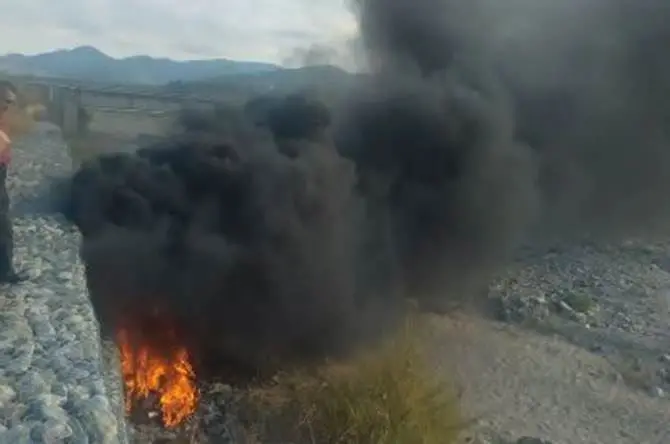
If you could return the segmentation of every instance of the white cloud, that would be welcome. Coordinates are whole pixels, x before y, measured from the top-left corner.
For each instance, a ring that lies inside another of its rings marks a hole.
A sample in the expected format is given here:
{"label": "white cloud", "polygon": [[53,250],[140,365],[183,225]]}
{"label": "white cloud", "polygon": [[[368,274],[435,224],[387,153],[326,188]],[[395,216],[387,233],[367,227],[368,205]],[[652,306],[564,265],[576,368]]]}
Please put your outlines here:
{"label": "white cloud", "polygon": [[298,48],[308,47],[314,44],[329,45],[343,52],[347,41],[356,34],[355,20],[342,0],[61,0],[22,0],[14,2],[1,1],[0,27],[3,37],[0,41],[0,53],[15,52],[34,53],[83,45],[92,45],[113,56],[144,54],[180,59],[221,57],[236,59],[279,62]]}

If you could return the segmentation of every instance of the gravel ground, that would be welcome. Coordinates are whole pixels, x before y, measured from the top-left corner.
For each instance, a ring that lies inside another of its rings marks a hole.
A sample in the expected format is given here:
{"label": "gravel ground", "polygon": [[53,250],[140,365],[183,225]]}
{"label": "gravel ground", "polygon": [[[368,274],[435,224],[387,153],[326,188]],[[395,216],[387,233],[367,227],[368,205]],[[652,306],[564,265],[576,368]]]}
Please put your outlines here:
{"label": "gravel ground", "polygon": [[83,267],[78,256],[79,234],[61,218],[39,213],[38,208],[31,208],[32,198],[41,194],[45,177],[65,174],[72,168],[68,153],[56,127],[40,123],[34,132],[15,141],[14,159],[9,178],[9,190],[14,209],[15,261],[18,269],[27,271],[32,278],[21,286],[0,287],[0,444],[17,443],[122,444],[126,442],[123,415],[119,415],[120,401],[118,380],[102,371],[99,331],[87,294]]}
{"label": "gravel ground", "polygon": [[670,444],[670,245],[665,242],[654,243],[630,241],[617,245],[586,245],[557,248],[546,254],[529,257],[513,266],[491,286],[491,298],[498,303],[497,320],[466,316],[450,320],[436,319],[435,361],[448,375],[459,374],[463,390],[463,404],[470,413],[481,419],[474,431],[476,438],[467,442],[481,444],[514,442],[522,436],[534,436],[537,441],[555,444]]}
{"label": "gravel ground", "polygon": [[653,243],[638,241],[631,241],[616,245],[594,245],[566,247],[518,264],[492,286],[492,297],[499,299],[502,320],[527,326],[544,334],[557,334],[573,344],[604,357],[620,370],[626,381],[637,388],[659,396],[670,393],[670,245],[666,242]]}

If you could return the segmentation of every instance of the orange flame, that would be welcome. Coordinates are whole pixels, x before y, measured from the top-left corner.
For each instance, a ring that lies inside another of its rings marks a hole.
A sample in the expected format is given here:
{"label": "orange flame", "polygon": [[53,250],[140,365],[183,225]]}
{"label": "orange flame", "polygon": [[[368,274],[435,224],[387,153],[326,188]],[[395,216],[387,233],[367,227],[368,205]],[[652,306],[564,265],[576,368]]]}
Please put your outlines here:
{"label": "orange flame", "polygon": [[139,400],[147,398],[152,393],[157,395],[161,410],[163,423],[167,427],[173,427],[178,425],[195,411],[198,399],[198,391],[195,385],[195,373],[189,361],[188,351],[184,348],[177,348],[171,356],[167,357],[157,353],[148,346],[133,347],[128,334],[127,330],[120,330],[117,338],[120,353],[121,365],[126,391],[125,407],[128,414],[131,410],[132,406]]}

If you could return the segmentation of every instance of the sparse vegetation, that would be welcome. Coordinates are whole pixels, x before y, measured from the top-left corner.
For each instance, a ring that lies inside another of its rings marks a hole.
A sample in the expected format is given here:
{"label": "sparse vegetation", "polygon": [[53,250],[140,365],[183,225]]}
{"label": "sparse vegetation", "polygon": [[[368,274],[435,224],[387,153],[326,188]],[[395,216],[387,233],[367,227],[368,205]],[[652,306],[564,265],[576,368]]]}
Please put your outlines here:
{"label": "sparse vegetation", "polygon": [[112,151],[112,148],[116,148],[117,144],[121,144],[118,137],[112,135],[102,134],[94,134],[88,133],[75,136],[66,137],[66,140],[72,162],[74,167],[78,167],[83,162],[107,151]]}
{"label": "sparse vegetation", "polygon": [[591,297],[584,291],[574,291],[565,293],[562,297],[562,300],[566,303],[578,313],[589,313],[594,307],[594,303]]}
{"label": "sparse vegetation", "polygon": [[22,135],[28,132],[33,128],[35,121],[32,114],[24,108],[15,107],[17,108],[10,108],[7,115],[9,131],[14,137]]}
{"label": "sparse vegetation", "polygon": [[34,126],[36,120],[38,120],[39,114],[44,108],[41,104],[24,95],[24,91],[19,86],[18,97],[18,105],[10,108],[7,115],[9,131],[14,137],[22,135],[30,131]]}
{"label": "sparse vegetation", "polygon": [[33,129],[35,122],[41,120],[46,111],[43,101],[31,90],[27,88],[21,83],[5,75],[0,75],[3,80],[11,80],[18,88],[18,100],[17,105],[10,108],[7,115],[9,130],[13,137],[17,137],[27,133]]}
{"label": "sparse vegetation", "polygon": [[421,350],[421,329],[416,319],[411,319],[398,335],[376,350],[363,352],[348,362],[332,362],[307,371],[301,370],[279,375],[272,385],[252,389],[244,395],[241,405],[246,426],[246,443],[273,442],[336,444],[448,444],[454,442],[464,425],[458,406],[458,397],[446,382],[433,373]]}
{"label": "sparse vegetation", "polygon": [[88,138],[78,137],[77,138],[69,137],[66,140],[72,162],[74,167],[78,167],[83,162],[95,156],[99,153],[92,147],[91,142]]}

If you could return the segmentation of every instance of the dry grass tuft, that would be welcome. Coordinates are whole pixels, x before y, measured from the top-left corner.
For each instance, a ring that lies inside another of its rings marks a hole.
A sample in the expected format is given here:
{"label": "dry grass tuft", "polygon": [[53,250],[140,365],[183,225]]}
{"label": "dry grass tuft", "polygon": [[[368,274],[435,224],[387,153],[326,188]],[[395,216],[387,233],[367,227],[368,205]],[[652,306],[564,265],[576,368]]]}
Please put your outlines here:
{"label": "dry grass tuft", "polygon": [[21,85],[19,85],[18,92],[18,100],[17,105],[10,107],[6,117],[8,121],[8,129],[12,137],[19,137],[31,131],[36,123],[45,113],[46,109],[42,104],[41,100]]}
{"label": "dry grass tuft", "polygon": [[47,120],[48,114],[46,106],[40,103],[30,103],[25,106],[24,110],[27,115],[31,117],[33,121],[42,121]]}
{"label": "dry grass tuft", "polygon": [[105,153],[118,152],[118,148],[131,143],[133,141],[122,137],[109,134],[99,133],[85,133],[83,134],[66,136],[66,141],[74,167],[77,168],[84,162]]}
{"label": "dry grass tuft", "polygon": [[243,421],[247,424],[246,443],[275,442],[334,444],[448,444],[454,442],[464,426],[458,406],[458,397],[445,381],[438,379],[426,361],[421,349],[422,330],[416,318],[411,318],[398,335],[378,349],[360,354],[348,362],[330,363],[308,370],[298,370],[277,376],[273,385],[256,388],[246,393],[242,402]]}
{"label": "dry grass tuft", "polygon": [[35,117],[32,112],[32,109],[19,107],[11,107],[8,111],[7,117],[9,131],[12,137],[18,137],[31,131],[35,124]]}

